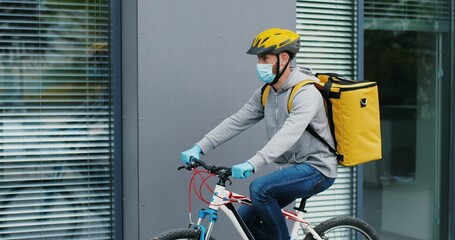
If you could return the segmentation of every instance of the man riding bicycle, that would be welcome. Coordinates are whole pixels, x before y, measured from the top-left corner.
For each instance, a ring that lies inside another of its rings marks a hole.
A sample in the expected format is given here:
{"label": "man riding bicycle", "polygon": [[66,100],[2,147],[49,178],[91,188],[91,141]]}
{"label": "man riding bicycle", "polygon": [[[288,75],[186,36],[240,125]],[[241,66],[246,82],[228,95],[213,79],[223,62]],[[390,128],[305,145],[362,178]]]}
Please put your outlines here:
{"label": "man riding bicycle", "polygon": [[333,147],[334,143],[330,130],[322,96],[312,83],[299,89],[292,102],[292,111],[288,113],[288,101],[292,88],[301,81],[308,80],[319,81],[316,77],[310,76],[298,70],[291,70],[290,63],[300,49],[300,36],[296,33],[287,29],[271,28],[260,33],[255,37],[247,54],[257,55],[258,61],[256,68],[259,79],[272,87],[264,107],[262,103],[262,88],[256,90],[247,103],[236,113],[226,119],[206,135],[190,149],[181,153],[181,158],[184,163],[188,163],[192,158],[199,159],[201,153],[206,153],[247,129],[262,119],[265,119],[266,131],[269,139],[268,143],[247,161],[232,167],[232,177],[237,178],[247,178],[251,172],[257,173],[263,167],[272,162],[276,164],[278,170],[256,179],[250,185],[250,195],[253,207],[243,206],[239,209],[239,213],[256,239],[289,239],[289,234],[285,220],[280,210],[298,198],[307,198],[325,190],[332,185],[337,174],[338,163],[335,154],[330,151],[328,147],[314,137],[305,129],[310,126]]}

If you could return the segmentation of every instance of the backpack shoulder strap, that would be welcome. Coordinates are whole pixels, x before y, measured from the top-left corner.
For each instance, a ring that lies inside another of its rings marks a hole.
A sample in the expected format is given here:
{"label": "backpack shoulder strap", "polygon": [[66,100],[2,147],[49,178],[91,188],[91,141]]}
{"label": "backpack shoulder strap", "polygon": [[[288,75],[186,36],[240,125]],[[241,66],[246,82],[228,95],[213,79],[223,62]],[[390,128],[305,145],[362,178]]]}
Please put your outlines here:
{"label": "backpack shoulder strap", "polygon": [[344,157],[342,156],[344,155],[339,154],[335,148],[334,148],[323,138],[309,125],[308,125],[306,129],[306,131],[307,131],[321,142],[326,145],[329,149],[329,151],[335,154],[338,161],[342,162]]}
{"label": "backpack shoulder strap", "polygon": [[289,97],[288,104],[288,113],[291,113],[292,109],[292,102],[299,89],[308,84],[313,84],[316,82],[313,80],[303,80],[297,84],[292,88],[291,93]]}
{"label": "backpack shoulder strap", "polygon": [[[290,113],[292,109],[292,103],[293,99],[297,93],[299,89],[308,84],[312,84],[316,82],[313,80],[303,80],[297,84],[292,88],[291,93],[288,100],[288,113]],[[261,103],[264,108],[265,106],[267,101],[271,86],[269,84],[265,84],[261,89]]]}
{"label": "backpack shoulder strap", "polygon": [[269,84],[265,84],[261,89],[261,103],[263,108],[265,108],[265,107],[269,93],[270,89],[270,85]]}

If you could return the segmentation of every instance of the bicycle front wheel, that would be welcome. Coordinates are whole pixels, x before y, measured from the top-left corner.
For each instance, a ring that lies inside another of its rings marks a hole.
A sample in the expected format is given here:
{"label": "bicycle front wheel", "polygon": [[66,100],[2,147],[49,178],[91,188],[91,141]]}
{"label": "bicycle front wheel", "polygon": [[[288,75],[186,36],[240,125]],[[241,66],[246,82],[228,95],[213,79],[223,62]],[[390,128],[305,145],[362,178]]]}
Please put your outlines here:
{"label": "bicycle front wheel", "polygon": [[[200,238],[200,231],[198,230],[187,228],[180,228],[176,229],[172,229],[164,232],[151,239],[153,240],[199,240]],[[214,240],[214,238],[210,237],[210,240]]]}
{"label": "bicycle front wheel", "polygon": [[[342,216],[344,217],[335,217],[327,220],[317,225],[314,229],[322,239],[339,240],[378,240],[379,236],[375,230],[367,223],[362,220],[355,218]],[[314,239],[311,233],[308,233],[304,240],[314,240]]]}

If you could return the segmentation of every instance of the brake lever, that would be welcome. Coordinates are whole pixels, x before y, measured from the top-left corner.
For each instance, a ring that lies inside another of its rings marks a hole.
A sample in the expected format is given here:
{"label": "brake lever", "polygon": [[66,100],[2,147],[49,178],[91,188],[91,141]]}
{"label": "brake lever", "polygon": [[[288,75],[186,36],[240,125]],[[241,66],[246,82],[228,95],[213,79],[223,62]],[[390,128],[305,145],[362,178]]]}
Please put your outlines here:
{"label": "brake lever", "polygon": [[187,164],[186,166],[182,166],[178,167],[178,170],[184,169],[189,170],[191,170],[196,167],[195,165],[191,164]]}

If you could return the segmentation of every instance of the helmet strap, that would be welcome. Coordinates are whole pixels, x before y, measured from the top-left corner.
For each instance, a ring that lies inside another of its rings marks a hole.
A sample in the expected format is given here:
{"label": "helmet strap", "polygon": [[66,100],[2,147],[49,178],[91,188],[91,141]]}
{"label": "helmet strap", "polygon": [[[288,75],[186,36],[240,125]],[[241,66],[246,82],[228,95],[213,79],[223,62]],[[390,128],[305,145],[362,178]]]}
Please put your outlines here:
{"label": "helmet strap", "polygon": [[282,70],[281,72],[280,69],[280,58],[279,53],[275,56],[277,56],[277,73],[274,79],[269,85],[272,85],[278,82],[278,81],[285,71],[287,67],[288,66],[290,61],[288,61]]}

